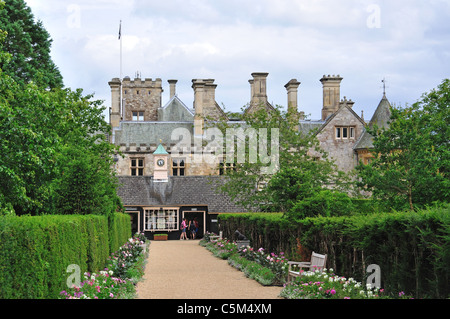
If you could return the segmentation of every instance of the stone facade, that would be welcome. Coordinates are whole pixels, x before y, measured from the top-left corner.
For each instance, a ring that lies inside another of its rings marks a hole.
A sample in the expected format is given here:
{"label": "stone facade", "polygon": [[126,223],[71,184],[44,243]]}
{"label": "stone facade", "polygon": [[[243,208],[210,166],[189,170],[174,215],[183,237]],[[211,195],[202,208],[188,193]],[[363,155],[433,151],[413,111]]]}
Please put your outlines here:
{"label": "stone facade", "polygon": [[363,132],[365,123],[352,109],[347,106],[341,106],[336,113],[332,114],[324,124],[317,134],[316,136],[319,141],[320,147],[327,152],[329,158],[333,159],[339,170],[349,172],[354,169],[357,164],[357,155],[353,149],[356,143]]}
{"label": "stone facade", "polygon": [[[120,147],[123,157],[119,157],[115,167],[119,176],[131,176],[134,168],[144,176],[154,176],[154,153],[160,142],[168,152],[168,165],[169,175],[180,174],[184,176],[195,176],[218,175],[220,171],[218,163],[220,158],[214,163],[195,162],[193,148],[186,150],[179,150],[178,145],[182,138],[189,145],[194,145],[194,138],[204,135],[204,121],[209,119],[228,118],[215,100],[216,85],[213,79],[192,79],[192,86],[194,97],[193,108],[188,108],[176,95],[176,80],[168,80],[170,91],[170,101],[162,107],[162,95],[163,89],[161,79],[131,79],[127,77],[122,80],[116,78],[109,82],[112,96],[111,115],[111,124],[113,128],[112,142]],[[297,128],[305,133],[315,130],[321,147],[336,162],[338,169],[347,172],[352,171],[360,160],[368,156],[365,140],[372,138],[365,133],[365,121],[353,111],[354,102],[340,97],[342,77],[333,75],[324,76],[320,80],[323,86],[322,118],[318,120],[305,120],[303,112],[298,109],[298,89],[301,83],[292,78],[286,85],[288,111],[295,114],[299,124]],[[259,107],[264,107],[268,112],[274,107],[268,102],[267,91],[267,73],[253,73],[250,82],[250,102],[246,112],[250,112]],[[386,117],[386,108],[391,107],[384,96],[385,103],[380,103],[384,111],[375,112]],[[142,159],[143,167],[133,167],[137,159]],[[201,145],[196,144],[200,151],[204,151]],[[143,112],[138,114],[133,117],[133,112]],[[312,156],[319,156],[311,151]]]}

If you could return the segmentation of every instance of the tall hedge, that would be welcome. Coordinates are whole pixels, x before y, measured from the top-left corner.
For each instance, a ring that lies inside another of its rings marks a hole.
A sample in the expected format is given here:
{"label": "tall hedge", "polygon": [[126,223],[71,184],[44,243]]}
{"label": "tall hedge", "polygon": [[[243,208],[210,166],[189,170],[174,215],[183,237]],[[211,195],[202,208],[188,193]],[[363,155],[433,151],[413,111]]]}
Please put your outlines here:
{"label": "tall hedge", "polygon": [[267,250],[274,252],[282,251],[293,256],[297,248],[297,240],[310,251],[328,254],[328,267],[332,267],[339,275],[352,276],[360,280],[365,280],[367,265],[376,264],[381,267],[381,278],[383,287],[390,292],[405,291],[417,297],[450,298],[449,276],[450,270],[450,205],[443,207],[414,212],[406,212],[371,214],[364,216],[329,217],[310,218],[294,221],[282,218],[282,214],[229,214],[219,215],[219,223],[225,237],[232,238],[234,231],[237,229],[251,239],[252,247],[263,247]]}
{"label": "tall hedge", "polygon": [[[116,245],[125,243],[131,231],[128,215],[119,214],[113,220],[117,226],[111,228],[106,216],[87,215],[82,216],[74,215],[20,216],[6,216],[0,218],[0,299],[29,299],[58,298],[59,292],[67,288],[66,281],[70,273],[66,272],[68,266],[72,264],[78,265],[82,274],[86,271],[94,272],[102,269],[111,253],[110,238],[114,238]],[[128,216],[128,224],[124,223]],[[113,229],[116,233],[112,233],[110,229]]]}

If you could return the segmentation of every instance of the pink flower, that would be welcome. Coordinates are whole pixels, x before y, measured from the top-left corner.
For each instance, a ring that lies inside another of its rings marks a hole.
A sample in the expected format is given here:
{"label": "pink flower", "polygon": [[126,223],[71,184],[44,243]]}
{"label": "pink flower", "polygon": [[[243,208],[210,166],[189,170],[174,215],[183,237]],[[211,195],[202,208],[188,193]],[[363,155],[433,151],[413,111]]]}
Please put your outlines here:
{"label": "pink flower", "polygon": [[336,293],[335,289],[333,289],[329,292],[333,295],[337,294]]}

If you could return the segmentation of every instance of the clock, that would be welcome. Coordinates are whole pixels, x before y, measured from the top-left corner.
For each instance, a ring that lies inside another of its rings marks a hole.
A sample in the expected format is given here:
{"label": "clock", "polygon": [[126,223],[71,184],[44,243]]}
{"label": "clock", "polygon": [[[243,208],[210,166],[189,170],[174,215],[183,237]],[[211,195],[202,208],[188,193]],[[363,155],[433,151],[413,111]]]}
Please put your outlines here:
{"label": "clock", "polygon": [[164,162],[165,163],[163,159],[158,159],[157,161],[157,165],[161,167],[164,166]]}

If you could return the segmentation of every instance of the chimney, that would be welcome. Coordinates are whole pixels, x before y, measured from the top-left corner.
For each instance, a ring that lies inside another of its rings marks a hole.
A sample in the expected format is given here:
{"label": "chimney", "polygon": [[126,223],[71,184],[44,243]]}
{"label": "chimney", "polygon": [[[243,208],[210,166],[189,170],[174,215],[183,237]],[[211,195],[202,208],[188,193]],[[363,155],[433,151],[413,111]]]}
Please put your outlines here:
{"label": "chimney", "polygon": [[252,73],[253,80],[250,80],[252,96],[251,99],[251,105],[264,105],[264,107],[267,103],[267,92],[266,81],[268,74],[269,73]]}
{"label": "chimney", "polygon": [[194,109],[195,113],[194,118],[194,136],[203,136],[203,111],[205,92],[205,81],[198,79],[193,79],[192,82],[193,82],[192,87],[194,90]]}
{"label": "chimney", "polygon": [[344,96],[344,97],[340,102],[340,107],[343,106],[348,106],[349,108],[353,108],[353,105],[356,103],[350,99],[351,100],[347,100],[346,96]]}
{"label": "chimney", "polygon": [[320,81],[323,85],[323,97],[322,120],[324,121],[331,115],[335,113],[339,109],[340,101],[340,84],[343,78],[338,75],[336,77],[335,75],[331,76],[330,75],[326,76],[324,75]]}
{"label": "chimney", "polygon": [[121,80],[118,78],[114,78],[108,83],[111,89],[111,106],[110,123],[112,128],[119,127],[120,122],[121,118],[120,101],[121,97],[120,94]]}
{"label": "chimney", "polygon": [[285,86],[287,93],[288,99],[287,103],[288,113],[295,115],[295,119],[299,120],[298,103],[298,88],[301,83],[296,80],[298,79],[291,79]]}
{"label": "chimney", "polygon": [[179,80],[170,79],[172,80],[168,80],[168,82],[170,86],[170,99],[172,99],[176,94],[176,84],[178,81]]}

